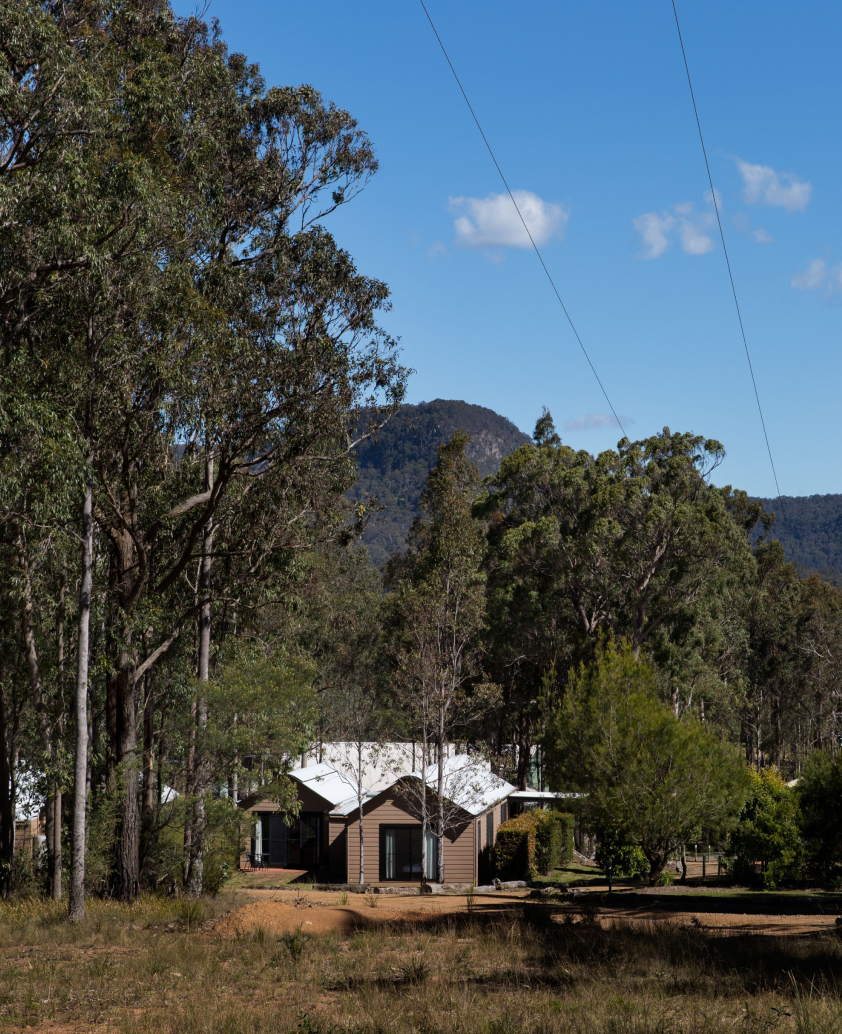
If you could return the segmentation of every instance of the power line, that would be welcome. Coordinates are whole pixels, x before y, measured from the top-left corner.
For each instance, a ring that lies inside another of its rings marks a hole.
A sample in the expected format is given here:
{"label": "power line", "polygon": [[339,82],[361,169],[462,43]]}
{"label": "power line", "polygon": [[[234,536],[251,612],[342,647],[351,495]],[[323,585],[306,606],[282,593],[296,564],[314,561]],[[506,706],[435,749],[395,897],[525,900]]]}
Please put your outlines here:
{"label": "power line", "polygon": [[577,330],[531,233],[474,110],[453,65],[446,49],[423,0],[419,0],[429,23],[482,138],[528,237],[554,293],[614,417],[624,437],[627,437],[621,421],[596,370]]}
{"label": "power line", "polygon": [[696,122],[722,245],[741,334],[765,441],[776,488],[777,496],[790,547],[790,555],[794,561],[793,541],[783,502],[756,381],[731,266],[726,244],[720,212],[714,187],[701,125],[686,54],[680,27],[675,0],[671,0],[677,30]]}

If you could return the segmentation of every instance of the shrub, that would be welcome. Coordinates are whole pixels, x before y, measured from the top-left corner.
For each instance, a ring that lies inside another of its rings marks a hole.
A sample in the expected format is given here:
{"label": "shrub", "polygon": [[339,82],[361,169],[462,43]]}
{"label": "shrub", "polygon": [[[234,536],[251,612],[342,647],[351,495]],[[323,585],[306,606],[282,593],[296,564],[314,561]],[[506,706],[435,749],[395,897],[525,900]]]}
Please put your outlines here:
{"label": "shrub", "polygon": [[641,847],[630,842],[623,834],[612,828],[600,828],[596,829],[597,845],[595,860],[598,866],[607,873],[607,866],[611,863],[613,876],[620,878],[635,876],[649,871],[649,863]]}
{"label": "shrub", "polygon": [[539,873],[544,874],[569,864],[573,856],[573,841],[574,819],[571,814],[554,811],[535,811],[528,813],[534,816],[536,824],[536,865]]}
{"label": "shrub", "polygon": [[536,858],[536,821],[532,812],[527,812],[501,823],[495,841],[495,869],[500,880],[533,879],[538,873]]}
{"label": "shrub", "polygon": [[573,854],[573,840],[574,820],[572,815],[555,811],[533,810],[505,822],[499,827],[495,844],[495,868],[499,879],[532,879],[539,874],[545,874],[569,863]]}
{"label": "shrub", "polygon": [[760,772],[750,771],[750,792],[736,825],[729,833],[730,869],[735,879],[742,883],[772,889],[799,878],[801,866],[800,813],[797,795],[774,769],[765,769]]}
{"label": "shrub", "polygon": [[797,790],[802,816],[802,830],[808,875],[827,887],[836,888],[842,883],[842,754],[832,757],[825,753],[817,752],[809,759]]}

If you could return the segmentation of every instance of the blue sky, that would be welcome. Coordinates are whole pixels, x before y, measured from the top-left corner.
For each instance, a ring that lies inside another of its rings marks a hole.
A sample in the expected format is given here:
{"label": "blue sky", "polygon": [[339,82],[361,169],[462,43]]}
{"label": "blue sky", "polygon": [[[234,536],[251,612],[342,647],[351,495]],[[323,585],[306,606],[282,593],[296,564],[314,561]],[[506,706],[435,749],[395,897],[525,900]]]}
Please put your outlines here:
{"label": "blue sky", "polygon": [[[763,496],[775,492],[729,286],[669,0],[570,3],[428,0],[429,9],[512,188],[519,192],[552,275],[629,435],[640,438],[667,426],[718,438],[728,453],[716,479]],[[326,224],[363,270],[391,285],[393,308],[383,323],[403,343],[405,363],[415,368],[408,401],[452,398],[489,406],[530,432],[543,404],[550,408],[566,444],[594,451],[613,446],[620,435],[606,418],[607,406],[532,252],[523,246],[514,211],[499,196],[503,188],[417,1],[214,0],[208,14],[219,19],[228,46],[259,63],[269,84],[309,83],[355,116],[374,141],[381,167],[365,193]],[[842,493],[842,472],[836,450],[842,304],[842,136],[839,132],[838,40],[842,34],[842,4],[684,0],[678,8],[757,381],[783,494]],[[194,6],[176,2],[179,14]]]}

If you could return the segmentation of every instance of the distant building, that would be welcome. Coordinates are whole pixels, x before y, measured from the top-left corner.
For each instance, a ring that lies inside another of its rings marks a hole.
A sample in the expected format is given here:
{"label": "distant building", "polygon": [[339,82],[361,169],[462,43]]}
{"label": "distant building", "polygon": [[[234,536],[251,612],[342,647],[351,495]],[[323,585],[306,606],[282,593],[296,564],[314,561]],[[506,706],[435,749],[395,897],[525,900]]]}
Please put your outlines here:
{"label": "distant building", "polygon": [[[294,819],[259,791],[238,803],[254,820],[246,864],[252,866],[302,869],[332,883],[359,883],[359,798],[362,794],[365,878],[367,884],[410,883],[421,880],[421,851],[420,784],[426,780],[431,808],[435,808],[438,766],[429,765],[422,776],[420,750],[411,744],[366,744],[360,765],[356,746],[345,743],[330,743],[302,758],[306,763],[288,775],[297,785],[300,811]],[[444,789],[448,819],[444,848],[445,880],[454,883],[481,883],[491,879],[491,852],[498,827],[504,820],[528,807],[547,806],[563,795],[531,790],[521,791],[492,772],[488,763],[470,755],[452,753],[445,762]],[[435,880],[436,840],[432,830],[428,831],[427,880]]]}

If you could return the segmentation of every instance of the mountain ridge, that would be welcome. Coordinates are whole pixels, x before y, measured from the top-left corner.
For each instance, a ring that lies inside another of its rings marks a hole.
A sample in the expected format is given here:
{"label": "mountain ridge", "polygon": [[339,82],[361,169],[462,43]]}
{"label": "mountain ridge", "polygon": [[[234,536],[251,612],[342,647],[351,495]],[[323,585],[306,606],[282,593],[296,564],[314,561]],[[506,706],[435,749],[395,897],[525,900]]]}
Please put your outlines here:
{"label": "mountain ridge", "polygon": [[[376,566],[382,566],[393,552],[402,550],[430,469],[436,464],[438,447],[448,441],[457,429],[472,435],[467,451],[483,477],[496,473],[504,457],[532,439],[507,418],[486,407],[459,400],[436,399],[402,407],[373,440],[363,444],[358,451],[358,479],[348,497],[365,504],[373,496],[382,508],[374,515],[362,538]],[[842,590],[842,494],[782,497],[786,522],[781,518],[781,503],[776,499],[760,498],[765,510],[778,516],[770,536],[779,540],[788,559],[796,564],[801,574],[816,573]]]}
{"label": "mountain ridge", "polygon": [[462,430],[472,436],[466,454],[478,467],[482,477],[495,473],[505,457],[531,439],[511,421],[490,409],[458,400],[436,400],[403,406],[372,441],[364,443],[358,451],[358,480],[349,494],[354,501],[366,502],[374,496],[383,509],[374,515],[362,538],[376,566],[383,566],[391,553],[404,549],[407,532],[418,510],[418,502],[429,472],[437,460],[438,447],[450,439],[455,431]]}

